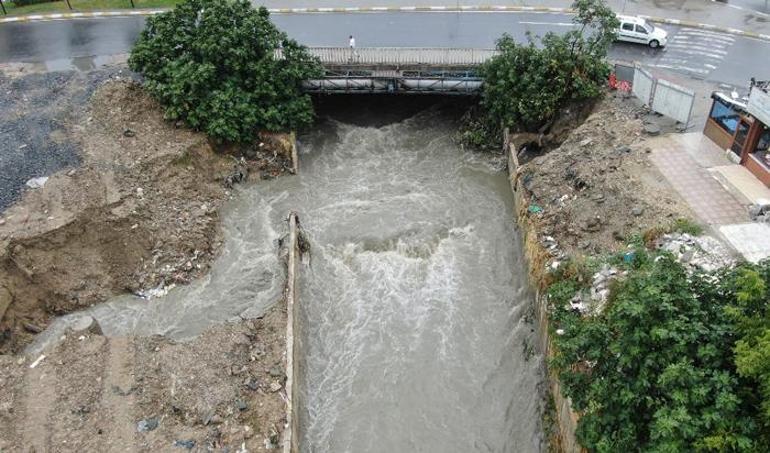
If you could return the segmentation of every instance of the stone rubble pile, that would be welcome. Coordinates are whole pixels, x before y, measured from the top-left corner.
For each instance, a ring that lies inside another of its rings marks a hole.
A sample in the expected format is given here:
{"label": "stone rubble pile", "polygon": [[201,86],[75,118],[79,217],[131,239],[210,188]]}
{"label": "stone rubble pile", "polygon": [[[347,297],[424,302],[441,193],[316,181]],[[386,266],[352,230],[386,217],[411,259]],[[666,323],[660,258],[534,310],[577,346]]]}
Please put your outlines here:
{"label": "stone rubble pile", "polygon": [[712,271],[735,264],[735,259],[731,253],[721,242],[710,236],[695,236],[685,233],[670,233],[662,236],[657,242],[656,247],[660,250],[667,251],[673,254],[679,262],[683,264],[688,271],[700,270],[705,271]]}
{"label": "stone rubble pile", "polygon": [[770,223],[770,200],[758,200],[758,204],[754,204],[749,207],[749,212],[751,220],[758,222]]}

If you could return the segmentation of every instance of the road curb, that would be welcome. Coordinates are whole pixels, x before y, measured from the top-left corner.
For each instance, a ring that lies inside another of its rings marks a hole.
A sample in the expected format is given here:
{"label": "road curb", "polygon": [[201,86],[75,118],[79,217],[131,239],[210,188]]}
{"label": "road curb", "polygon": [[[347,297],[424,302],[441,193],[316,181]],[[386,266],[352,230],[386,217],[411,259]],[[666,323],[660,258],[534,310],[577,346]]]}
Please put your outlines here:
{"label": "road curb", "polygon": [[[362,13],[385,12],[511,12],[534,13],[553,13],[572,14],[574,10],[567,8],[528,6],[482,5],[474,6],[429,6],[371,7],[331,7],[309,8],[269,8],[269,12],[278,14],[307,13]],[[87,18],[148,16],[161,13],[169,9],[145,9],[128,11],[124,10],[44,14],[25,15],[0,18],[0,24],[7,23],[64,20]],[[733,28],[676,19],[672,19],[645,15],[638,16],[653,22],[683,26],[770,41],[770,34],[764,34]]]}

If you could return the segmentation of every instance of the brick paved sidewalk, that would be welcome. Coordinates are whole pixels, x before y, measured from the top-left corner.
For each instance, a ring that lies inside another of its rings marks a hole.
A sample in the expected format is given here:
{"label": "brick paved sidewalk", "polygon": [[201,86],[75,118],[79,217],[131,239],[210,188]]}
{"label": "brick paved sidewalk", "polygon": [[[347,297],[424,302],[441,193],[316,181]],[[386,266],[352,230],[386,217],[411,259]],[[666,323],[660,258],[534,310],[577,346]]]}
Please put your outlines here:
{"label": "brick paved sidewalk", "polygon": [[707,169],[701,166],[675,139],[670,140],[656,140],[656,146],[650,158],[674,188],[690,206],[694,212],[704,223],[714,226],[750,222],[747,208],[718,182]]}

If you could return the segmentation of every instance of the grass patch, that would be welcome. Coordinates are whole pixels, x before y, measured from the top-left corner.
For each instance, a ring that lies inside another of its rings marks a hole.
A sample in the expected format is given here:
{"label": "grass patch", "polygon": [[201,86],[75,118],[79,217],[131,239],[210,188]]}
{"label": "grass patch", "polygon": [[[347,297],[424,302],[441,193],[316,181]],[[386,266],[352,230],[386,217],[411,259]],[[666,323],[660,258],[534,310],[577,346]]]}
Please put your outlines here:
{"label": "grass patch", "polygon": [[672,232],[684,233],[696,236],[702,234],[704,230],[702,225],[696,223],[692,220],[687,218],[679,218],[674,221],[673,226]]}
{"label": "grass patch", "polygon": [[[131,0],[70,0],[71,10],[69,8],[66,1],[62,0],[21,6],[17,6],[12,1],[2,0],[8,14],[17,16],[22,15],[49,13],[81,12],[88,11],[132,9]],[[183,0],[133,0],[135,8],[139,9],[172,7],[181,2]]]}
{"label": "grass patch", "polygon": [[644,231],[641,236],[642,241],[647,247],[651,247],[657,239],[666,234],[677,233],[689,234],[695,236],[702,234],[704,230],[703,226],[687,218],[679,218],[668,224],[657,226]]}

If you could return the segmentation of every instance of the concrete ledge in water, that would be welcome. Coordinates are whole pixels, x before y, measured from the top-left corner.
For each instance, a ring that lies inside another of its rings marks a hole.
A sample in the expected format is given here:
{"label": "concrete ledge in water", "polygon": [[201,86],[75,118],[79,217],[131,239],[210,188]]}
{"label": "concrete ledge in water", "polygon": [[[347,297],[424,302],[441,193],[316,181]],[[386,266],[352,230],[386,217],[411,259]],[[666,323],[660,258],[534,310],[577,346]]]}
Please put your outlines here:
{"label": "concrete ledge in water", "polygon": [[289,230],[287,262],[287,277],[284,295],[286,303],[287,315],[286,342],[286,427],[283,432],[282,449],[284,453],[295,453],[299,451],[299,442],[298,419],[295,409],[295,404],[298,400],[297,395],[298,362],[296,358],[299,348],[297,344],[298,330],[298,307],[296,295],[296,289],[299,272],[299,259],[300,255],[298,239],[299,221],[296,212],[290,212],[288,216]]}

